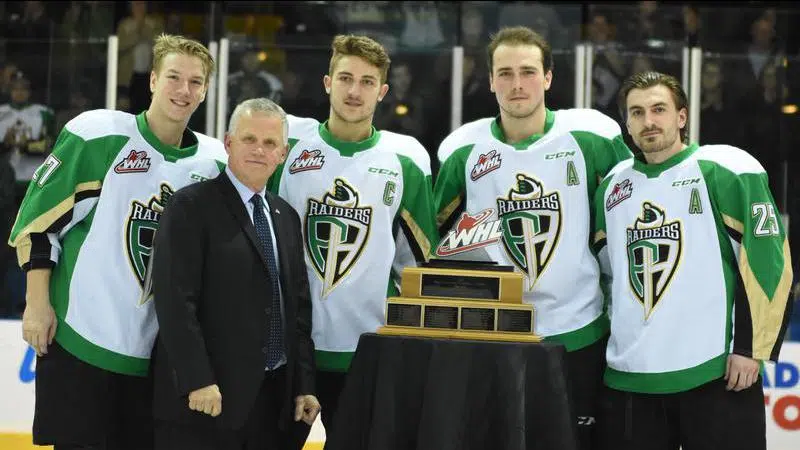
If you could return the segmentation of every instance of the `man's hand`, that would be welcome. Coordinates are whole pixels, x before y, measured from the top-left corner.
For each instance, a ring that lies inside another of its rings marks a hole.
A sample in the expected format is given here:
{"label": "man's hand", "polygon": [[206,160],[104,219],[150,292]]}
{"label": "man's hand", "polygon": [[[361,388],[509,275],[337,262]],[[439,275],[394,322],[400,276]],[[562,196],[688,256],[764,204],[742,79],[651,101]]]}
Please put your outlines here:
{"label": "man's hand", "polygon": [[28,302],[23,313],[22,324],[23,339],[35,350],[39,357],[47,353],[47,347],[51,344],[55,334],[57,326],[57,322],[54,310],[48,300],[36,302]]}
{"label": "man's hand", "polygon": [[22,325],[23,339],[34,349],[39,357],[47,353],[47,348],[51,343],[56,333],[57,321],[53,308],[50,302],[49,291],[50,269],[35,269],[27,272],[27,279],[26,305],[23,315]]}
{"label": "man's hand", "polygon": [[189,408],[192,410],[204,413],[216,418],[222,411],[222,397],[218,385],[214,384],[192,391],[189,395]]}
{"label": "man's hand", "polygon": [[727,364],[725,378],[727,382],[726,390],[733,390],[737,392],[748,388],[757,380],[760,370],[760,364],[757,360],[737,354],[730,354],[727,359]]}
{"label": "man's hand", "polygon": [[300,395],[295,398],[295,411],[294,418],[295,422],[302,420],[308,425],[312,425],[321,409],[320,403],[314,395]]}

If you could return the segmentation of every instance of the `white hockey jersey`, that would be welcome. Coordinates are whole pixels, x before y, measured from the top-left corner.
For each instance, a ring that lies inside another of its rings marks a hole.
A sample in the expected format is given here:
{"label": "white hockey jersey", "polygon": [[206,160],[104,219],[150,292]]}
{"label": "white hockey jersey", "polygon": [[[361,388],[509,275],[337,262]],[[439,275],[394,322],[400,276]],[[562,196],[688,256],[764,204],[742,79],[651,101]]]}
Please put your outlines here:
{"label": "white hockey jersey", "polygon": [[785,325],[792,272],[788,241],[762,167],[752,156],[737,148],[721,145],[698,146],[693,144],[661,164],[647,164],[638,158],[619,163],[597,189],[594,207],[596,212],[595,243],[603,269],[611,278],[611,300],[609,309],[611,332],[607,352],[606,383],[615,389],[648,393],[668,393],[685,391],[724,376],[728,354],[733,352],[760,360],[777,359],[782,340],[781,331]]}
{"label": "white hockey jersey", "polygon": [[402,268],[428,259],[431,247],[437,241],[430,175],[430,160],[426,151],[417,140],[409,136],[373,129],[371,137],[358,143],[338,142],[324,125],[313,119],[295,117],[289,115],[290,151],[284,165],[279,167],[269,184],[269,189],[284,198],[296,209],[303,220],[306,259],[313,307],[313,338],[317,352],[316,363],[321,370],[347,371],[361,334],[375,331],[385,323],[386,296],[397,295]]}
{"label": "white hockey jersey", "polygon": [[215,177],[222,171],[228,157],[221,141],[187,130],[184,134],[184,147],[179,149],[161,143],[147,125],[144,112],[136,116],[118,111],[92,110],[81,114],[66,124],[59,136],[52,152],[34,174],[10,237],[10,245],[16,247],[20,265],[24,268],[52,267],[50,298],[59,322],[54,339],[72,354],[88,363],[107,370],[132,375],[146,375],[151,351],[158,327],[152,302],[140,303],[146,270],[159,218],[170,195],[188,184]]}
{"label": "white hockey jersey", "polygon": [[[608,323],[603,311],[603,294],[600,286],[597,260],[590,247],[590,230],[591,200],[600,179],[619,161],[630,157],[630,152],[621,140],[619,125],[596,110],[575,110],[547,111],[544,133],[535,135],[513,145],[507,144],[498,119],[484,118],[464,125],[449,135],[441,144],[438,153],[441,163],[434,194],[438,213],[437,220],[443,240],[436,253],[443,257],[463,249],[483,245],[491,259],[502,265],[511,265],[525,276],[524,301],[534,306],[534,333],[562,343],[571,351],[587,346],[608,333]],[[482,241],[469,242],[452,235],[463,227],[464,221],[473,222],[477,220],[495,222],[496,235],[476,234]]]}

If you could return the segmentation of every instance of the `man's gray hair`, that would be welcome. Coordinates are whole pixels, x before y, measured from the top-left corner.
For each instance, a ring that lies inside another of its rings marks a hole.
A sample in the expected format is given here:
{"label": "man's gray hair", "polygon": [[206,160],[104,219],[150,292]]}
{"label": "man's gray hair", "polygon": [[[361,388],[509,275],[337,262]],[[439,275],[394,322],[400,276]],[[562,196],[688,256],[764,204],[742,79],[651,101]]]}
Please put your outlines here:
{"label": "man's gray hair", "polygon": [[288,145],[288,121],[286,113],[278,104],[267,98],[252,98],[239,103],[234,110],[229,121],[228,130],[228,134],[234,134],[238,122],[242,115],[248,112],[252,113],[260,113],[276,115],[280,118],[283,126],[283,144]]}

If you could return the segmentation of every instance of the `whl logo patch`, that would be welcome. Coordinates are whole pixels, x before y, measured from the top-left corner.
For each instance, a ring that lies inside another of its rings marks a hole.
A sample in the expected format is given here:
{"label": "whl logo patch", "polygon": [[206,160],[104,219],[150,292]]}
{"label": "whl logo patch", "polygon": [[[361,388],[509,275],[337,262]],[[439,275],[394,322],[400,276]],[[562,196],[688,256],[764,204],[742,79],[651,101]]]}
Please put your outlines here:
{"label": "whl logo patch", "polygon": [[129,154],[120,162],[114,167],[114,171],[119,174],[130,173],[138,173],[147,172],[150,168],[151,164],[151,160],[146,151],[142,151],[138,152],[132,149]]}
{"label": "whl logo patch", "polygon": [[371,227],[372,207],[360,205],[358,192],[342,178],[336,178],[332,191],[325,193],[320,200],[309,198],[304,225],[308,255],[317,274],[323,282],[323,298],[327,296],[342,280],[349,272],[362,253],[368,240]]}
{"label": "whl logo patch", "polygon": [[665,294],[681,260],[682,250],[682,226],[679,220],[670,222],[666,221],[664,210],[650,202],[644,202],[641,216],[636,219],[632,227],[627,228],[626,241],[629,270],[629,282],[635,298],[642,304],[645,320],[649,318]]}
{"label": "whl logo patch", "polygon": [[622,182],[615,184],[606,200],[606,210],[609,211],[615,206],[619,204],[627,198],[631,197],[632,193],[632,182],[628,179],[622,180]]}
{"label": "whl logo patch", "polygon": [[554,254],[559,241],[562,224],[562,211],[559,192],[546,192],[541,182],[529,175],[519,173],[514,187],[509,190],[507,197],[497,199],[498,215],[502,225],[502,242],[509,257],[515,266],[526,275],[526,289],[531,292],[536,282],[544,271]]}
{"label": "whl logo patch", "polygon": [[292,174],[305,171],[318,170],[322,168],[324,164],[324,157],[319,149],[309,151],[303,150],[299,156],[293,161],[289,168],[289,173]]}
{"label": "whl logo patch", "polygon": [[472,250],[490,245],[498,242],[502,237],[501,220],[487,220],[494,215],[494,209],[490,208],[479,212],[475,215],[471,215],[466,212],[463,213],[454,226],[442,240],[436,250],[437,256],[444,257]]}
{"label": "whl logo patch", "polygon": [[480,155],[477,162],[471,171],[470,177],[474,181],[487,174],[499,168],[501,165],[502,160],[500,154],[495,150],[493,150],[488,153]]}

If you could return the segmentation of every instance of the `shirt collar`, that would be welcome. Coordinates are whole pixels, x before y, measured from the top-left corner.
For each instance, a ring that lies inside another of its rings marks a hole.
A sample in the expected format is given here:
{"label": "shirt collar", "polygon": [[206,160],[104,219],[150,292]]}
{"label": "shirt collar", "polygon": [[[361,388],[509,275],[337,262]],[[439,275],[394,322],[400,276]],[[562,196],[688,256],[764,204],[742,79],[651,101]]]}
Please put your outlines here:
{"label": "shirt collar", "polygon": [[[249,204],[251,199],[255,193],[250,188],[246,186],[241,182],[238,179],[231,171],[229,166],[226,166],[225,171],[231,182],[237,191],[245,205]],[[266,186],[257,193],[261,196],[267,211],[271,211],[269,205],[265,198],[266,190]]]}

